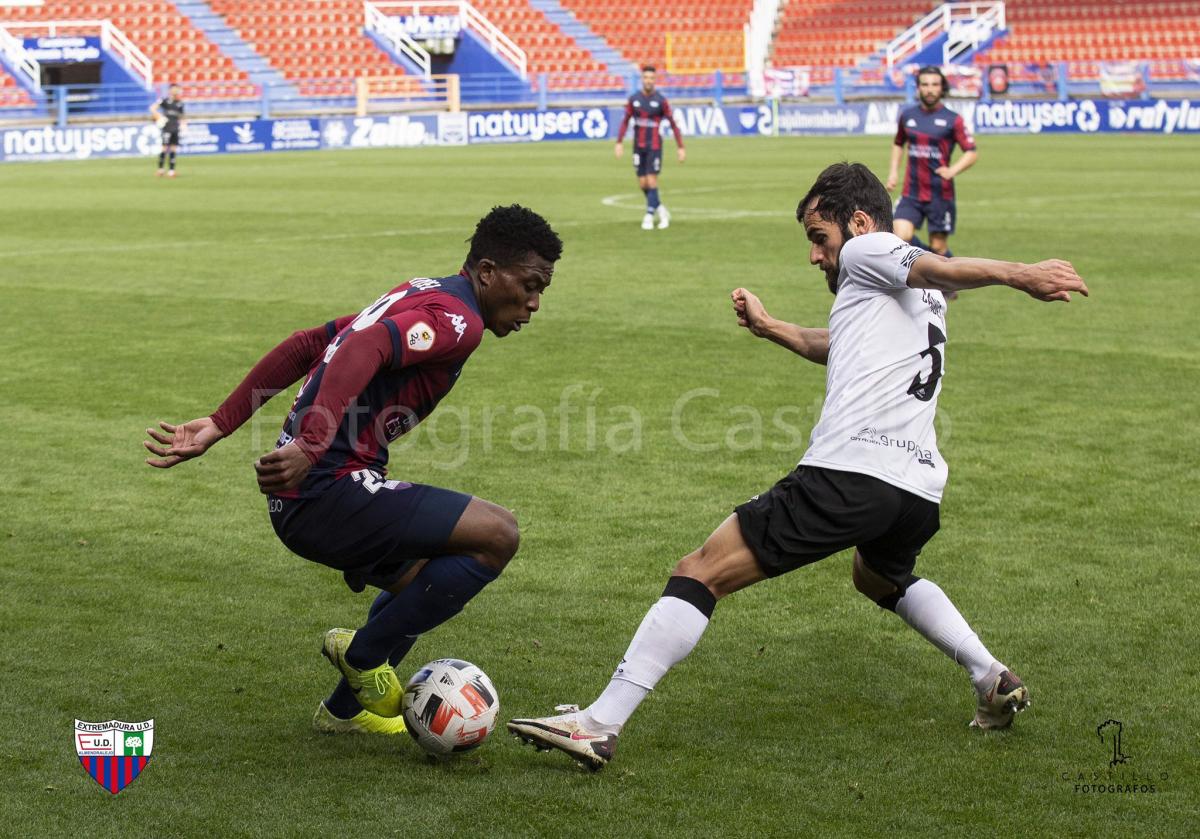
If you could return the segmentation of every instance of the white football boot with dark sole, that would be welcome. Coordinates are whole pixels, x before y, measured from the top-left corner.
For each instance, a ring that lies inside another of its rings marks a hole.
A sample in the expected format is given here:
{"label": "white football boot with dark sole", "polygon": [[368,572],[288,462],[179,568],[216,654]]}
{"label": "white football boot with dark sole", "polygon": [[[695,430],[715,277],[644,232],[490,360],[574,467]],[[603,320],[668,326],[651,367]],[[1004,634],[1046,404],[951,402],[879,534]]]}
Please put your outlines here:
{"label": "white football boot with dark sole", "polygon": [[580,726],[578,705],[559,705],[556,710],[566,712],[556,716],[528,719],[513,719],[507,723],[507,729],[524,743],[534,745],[539,751],[560,750],[591,770],[596,771],[604,767],[613,757],[618,735],[589,731]]}
{"label": "white football boot with dark sole", "polygon": [[969,726],[983,729],[1004,729],[1010,727],[1016,714],[1027,708],[1031,704],[1029,690],[1015,674],[998,664],[993,667],[984,683],[985,689],[977,692],[977,711]]}

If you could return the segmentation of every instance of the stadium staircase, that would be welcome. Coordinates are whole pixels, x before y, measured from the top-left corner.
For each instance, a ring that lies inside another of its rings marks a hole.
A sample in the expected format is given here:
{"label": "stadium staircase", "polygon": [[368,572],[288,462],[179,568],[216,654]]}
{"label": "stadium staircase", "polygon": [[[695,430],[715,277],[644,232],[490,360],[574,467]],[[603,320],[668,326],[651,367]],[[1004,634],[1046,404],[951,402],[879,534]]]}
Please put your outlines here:
{"label": "stadium staircase", "polygon": [[[613,3],[608,0],[558,0],[573,16],[601,37],[627,61],[635,65],[650,64],[672,75],[671,86],[711,85],[711,70],[722,67],[742,67],[744,58],[742,34],[745,24],[749,21],[753,0],[659,0],[653,4]],[[734,73],[728,78],[731,84],[741,84],[740,74]],[[668,62],[668,35],[673,45]]]}
{"label": "stadium staircase", "polygon": [[583,49],[591,55],[593,61],[603,65],[606,72],[612,76],[627,77],[638,72],[637,65],[629,61],[610,46],[557,0],[529,0],[531,6],[541,11],[544,16]]}
{"label": "stadium staircase", "polygon": [[276,69],[272,67],[228,25],[227,21],[216,13],[206,0],[171,0],[180,14],[187,19],[224,53],[238,69],[245,73],[250,80],[256,84],[271,88],[284,94],[294,96],[297,92]]}
{"label": "stadium staircase", "polygon": [[203,98],[207,95],[229,98],[239,95],[253,96],[256,91],[247,73],[241,69],[168,0],[131,0],[112,2],[93,0],[46,0],[39,6],[0,6],[0,27],[6,22],[33,22],[109,20],[153,63],[153,78],[155,82],[181,81],[214,84],[211,91],[202,88],[188,93],[191,98]]}

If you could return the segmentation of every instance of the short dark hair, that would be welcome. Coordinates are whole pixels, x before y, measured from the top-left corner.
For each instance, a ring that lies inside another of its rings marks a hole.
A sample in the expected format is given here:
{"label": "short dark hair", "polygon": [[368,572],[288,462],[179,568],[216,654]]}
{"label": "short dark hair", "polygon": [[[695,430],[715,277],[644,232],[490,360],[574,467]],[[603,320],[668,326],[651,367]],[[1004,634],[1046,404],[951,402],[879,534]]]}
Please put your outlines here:
{"label": "short dark hair", "polygon": [[533,252],[552,264],[560,259],[562,252],[562,241],[545,219],[535,212],[514,203],[508,206],[496,206],[479,221],[472,236],[469,240],[470,248],[466,263],[468,267],[475,267],[481,259],[487,258],[502,268],[511,265]]}
{"label": "short dark hair", "polygon": [[936,75],[940,78],[942,92],[944,96],[948,91],[948,81],[941,68],[935,65],[927,65],[919,69],[916,76],[918,83],[921,76],[926,75]]}
{"label": "short dark hair", "polygon": [[854,212],[860,210],[868,215],[879,231],[891,231],[893,218],[891,199],[885,187],[866,165],[859,163],[840,162],[831,165],[821,172],[816,181],[798,205],[797,218],[802,225],[806,209],[813,200],[817,199],[815,210],[819,216],[838,225],[845,237],[849,239],[849,222]]}
{"label": "short dark hair", "polygon": [[641,72],[645,73],[646,72],[657,72],[655,66],[647,64],[641,67]]}

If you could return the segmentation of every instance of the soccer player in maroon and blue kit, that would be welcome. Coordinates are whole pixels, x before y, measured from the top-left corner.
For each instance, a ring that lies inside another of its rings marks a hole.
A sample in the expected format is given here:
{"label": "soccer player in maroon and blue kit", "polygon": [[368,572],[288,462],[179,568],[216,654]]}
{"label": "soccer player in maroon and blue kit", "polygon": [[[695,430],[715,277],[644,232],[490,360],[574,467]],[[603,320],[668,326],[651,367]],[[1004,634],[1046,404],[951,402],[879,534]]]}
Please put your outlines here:
{"label": "soccer player in maroon and blue kit", "polygon": [[389,443],[415,427],[451,389],[486,329],[501,337],[520,330],[538,310],[562,250],[561,240],[541,216],[515,204],[493,209],[476,227],[463,270],[453,277],[413,279],[392,289],[362,311],[294,334],[265,355],[214,414],[179,425],[162,422],[144,445],[155,457],[146,463],[164,469],[199,455],[243,424],[261,404],[305,376],[274,450],[255,461],[257,476],[276,534],[293,553],[341,571],[349,588],[360,593],[368,584],[380,590],[360,630],[332,629],[325,636],[323,652],[344,676],[332,695],[319,705],[313,724],[319,731],[403,733],[400,703],[403,691],[393,669],[421,635],[451,618],[500,573],[518,549],[518,525],[510,511],[482,499],[446,489],[385,478]]}
{"label": "soccer player in maroon and blue kit", "polygon": [[[947,237],[954,232],[956,216],[954,179],[978,160],[974,140],[962,117],[942,104],[947,88],[946,78],[938,67],[928,65],[918,71],[918,104],[901,111],[891,155],[890,170],[886,185],[889,192],[896,188],[900,161],[907,143],[908,162],[902,195],[894,210],[893,232],[905,241],[942,255],[949,256]],[[927,221],[930,240],[928,248],[914,236],[923,221]],[[955,144],[964,151],[963,155],[952,166],[951,159]]]}
{"label": "soccer player in maroon and blue kit", "polygon": [[619,158],[623,153],[623,140],[630,122],[634,123],[634,138],[633,163],[640,187],[647,198],[646,211],[642,224],[644,231],[653,229],[656,210],[659,219],[658,229],[667,229],[671,215],[660,201],[658,190],[658,178],[661,168],[663,142],[660,127],[662,121],[666,119],[672,129],[677,147],[677,156],[680,163],[686,161],[686,153],[678,125],[674,121],[670,105],[664,96],[656,90],[656,68],[648,65],[642,68],[642,89],[629,97],[615,143],[615,155]]}

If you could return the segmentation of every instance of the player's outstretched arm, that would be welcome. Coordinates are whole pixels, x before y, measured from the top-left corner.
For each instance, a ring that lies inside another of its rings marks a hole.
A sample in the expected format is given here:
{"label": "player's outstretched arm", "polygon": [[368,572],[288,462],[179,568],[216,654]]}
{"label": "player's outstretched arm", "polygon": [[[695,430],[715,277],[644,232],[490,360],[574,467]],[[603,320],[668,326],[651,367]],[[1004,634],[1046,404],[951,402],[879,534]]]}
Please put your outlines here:
{"label": "player's outstretched arm", "polygon": [[267,494],[293,489],[301,484],[312,466],[318,462],[328,449],[352,401],[364,390],[379,371],[392,362],[392,338],[385,324],[377,323],[363,330],[350,333],[328,358],[315,399],[300,421],[300,432],[295,440],[258,458],[254,464],[260,491]]}
{"label": "player's outstretched arm", "polygon": [[[330,333],[327,324],[294,333],[267,353],[254,367],[211,416],[225,436],[229,436],[270,399],[303,377],[329,345]],[[350,322],[352,316],[346,316],[332,322],[335,333]]]}
{"label": "player's outstretched arm", "polygon": [[979,258],[947,258],[931,253],[925,253],[916,259],[910,268],[906,284],[914,288],[929,288],[944,291],[959,291],[994,285],[1005,285],[1022,291],[1039,300],[1069,302],[1073,291],[1088,297],[1090,291],[1070,263],[1063,260],[1052,259],[1033,264],[1028,264]]}
{"label": "player's outstretched arm", "polygon": [[[154,441],[144,441],[144,447],[159,458],[145,460],[148,465],[159,468],[169,468],[183,461],[202,455],[218,440],[233,433],[265,402],[303,376],[328,343],[327,326],[322,326],[304,331],[298,331],[267,353],[212,415],[190,421],[181,425],[159,422],[160,431],[151,428],[145,431]],[[345,326],[353,316],[346,316],[333,322],[335,330]]]}
{"label": "player's outstretched arm", "polygon": [[808,328],[775,319],[768,314],[757,296],[743,288],[737,288],[731,294],[738,325],[744,327],[756,336],[768,339],[815,363],[827,364],[829,345],[828,328]]}
{"label": "player's outstretched arm", "polygon": [[163,421],[158,422],[161,431],[147,427],[146,432],[153,440],[144,441],[144,447],[159,459],[147,458],[145,462],[152,467],[161,468],[169,468],[183,461],[197,457],[203,454],[224,435],[210,417],[202,417],[177,426]]}

